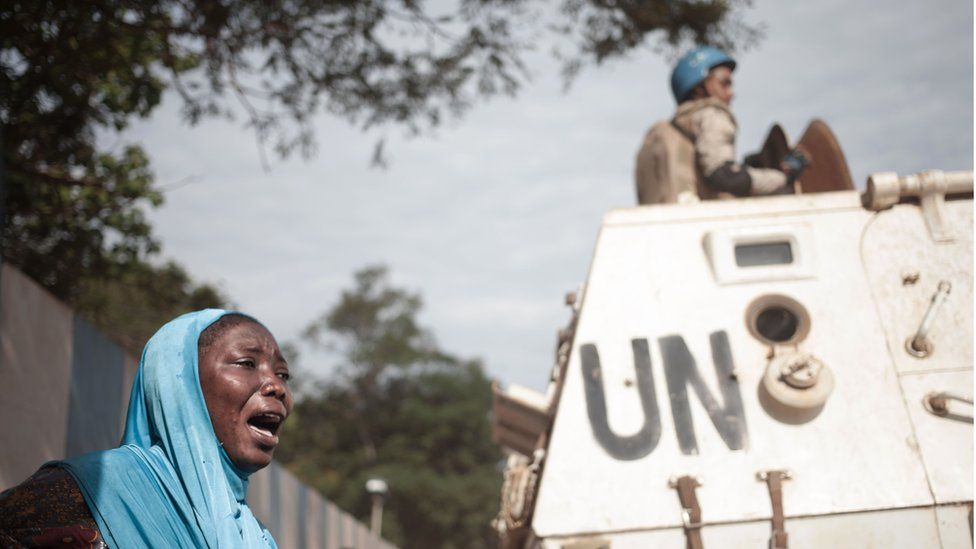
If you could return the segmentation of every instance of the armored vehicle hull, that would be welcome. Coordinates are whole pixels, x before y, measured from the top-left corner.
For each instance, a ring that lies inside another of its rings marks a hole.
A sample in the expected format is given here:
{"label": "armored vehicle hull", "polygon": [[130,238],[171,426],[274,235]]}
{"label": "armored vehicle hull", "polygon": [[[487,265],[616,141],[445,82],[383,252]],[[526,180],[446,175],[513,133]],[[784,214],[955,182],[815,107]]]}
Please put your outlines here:
{"label": "armored vehicle hull", "polygon": [[973,487],[972,172],[947,174],[935,171],[903,178],[888,173],[871,177],[867,193],[852,191],[615,209],[604,216],[587,281],[572,301],[573,319],[561,335],[549,390],[543,397],[517,387],[495,392],[495,439],[511,450],[498,526],[506,547],[598,548],[661,547],[971,547]]}

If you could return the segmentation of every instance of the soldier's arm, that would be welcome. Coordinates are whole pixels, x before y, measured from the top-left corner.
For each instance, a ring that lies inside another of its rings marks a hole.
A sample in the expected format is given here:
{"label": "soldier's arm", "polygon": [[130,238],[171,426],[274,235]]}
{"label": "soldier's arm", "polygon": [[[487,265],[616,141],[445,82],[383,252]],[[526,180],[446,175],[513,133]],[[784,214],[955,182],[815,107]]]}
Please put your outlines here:
{"label": "soldier's arm", "polygon": [[698,134],[695,144],[697,161],[707,184],[718,192],[726,192],[738,196],[769,194],[782,189],[787,183],[786,175],[777,170],[746,167],[736,162],[735,147],[736,126],[730,115],[718,108],[706,108],[696,114],[695,123]]}

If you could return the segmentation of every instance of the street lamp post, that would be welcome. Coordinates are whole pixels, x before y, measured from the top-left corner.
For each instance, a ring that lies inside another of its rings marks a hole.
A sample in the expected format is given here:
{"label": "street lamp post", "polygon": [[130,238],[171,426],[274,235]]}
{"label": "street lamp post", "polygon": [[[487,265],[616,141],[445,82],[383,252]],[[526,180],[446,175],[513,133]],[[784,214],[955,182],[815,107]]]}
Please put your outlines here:
{"label": "street lamp post", "polygon": [[380,537],[381,533],[383,507],[385,498],[388,492],[388,486],[384,479],[377,478],[372,478],[366,481],[366,489],[372,498],[371,523],[371,531],[376,537]]}

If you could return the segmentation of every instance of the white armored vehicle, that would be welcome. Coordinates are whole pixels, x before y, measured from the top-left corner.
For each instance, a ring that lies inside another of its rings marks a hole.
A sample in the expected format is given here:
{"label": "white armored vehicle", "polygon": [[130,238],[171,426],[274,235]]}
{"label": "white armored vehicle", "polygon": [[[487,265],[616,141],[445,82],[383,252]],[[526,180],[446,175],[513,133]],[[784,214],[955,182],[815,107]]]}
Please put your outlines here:
{"label": "white armored vehicle", "polygon": [[973,519],[973,174],[931,171],[905,177],[889,173],[870,176],[865,193],[853,190],[619,209],[605,214],[586,282],[570,300],[573,318],[559,338],[556,362],[546,396],[517,386],[495,391],[494,439],[510,451],[497,526],[504,547],[579,549],[673,547],[774,548],[971,548]]}

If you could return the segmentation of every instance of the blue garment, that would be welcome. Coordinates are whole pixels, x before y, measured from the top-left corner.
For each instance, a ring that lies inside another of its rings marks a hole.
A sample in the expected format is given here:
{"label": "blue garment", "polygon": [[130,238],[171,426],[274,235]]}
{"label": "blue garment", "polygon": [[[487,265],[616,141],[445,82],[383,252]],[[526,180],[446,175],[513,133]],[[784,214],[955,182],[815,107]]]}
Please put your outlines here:
{"label": "blue garment", "polygon": [[245,501],[248,475],[236,468],[216,438],[199,382],[197,345],[200,333],[229,311],[209,309],[181,316],[163,326],[146,345],[131,393],[122,445],[116,449],[88,454],[55,464],[68,470],[77,482],[106,542],[114,548],[154,547],[275,548],[276,544],[270,534],[255,518]]}

